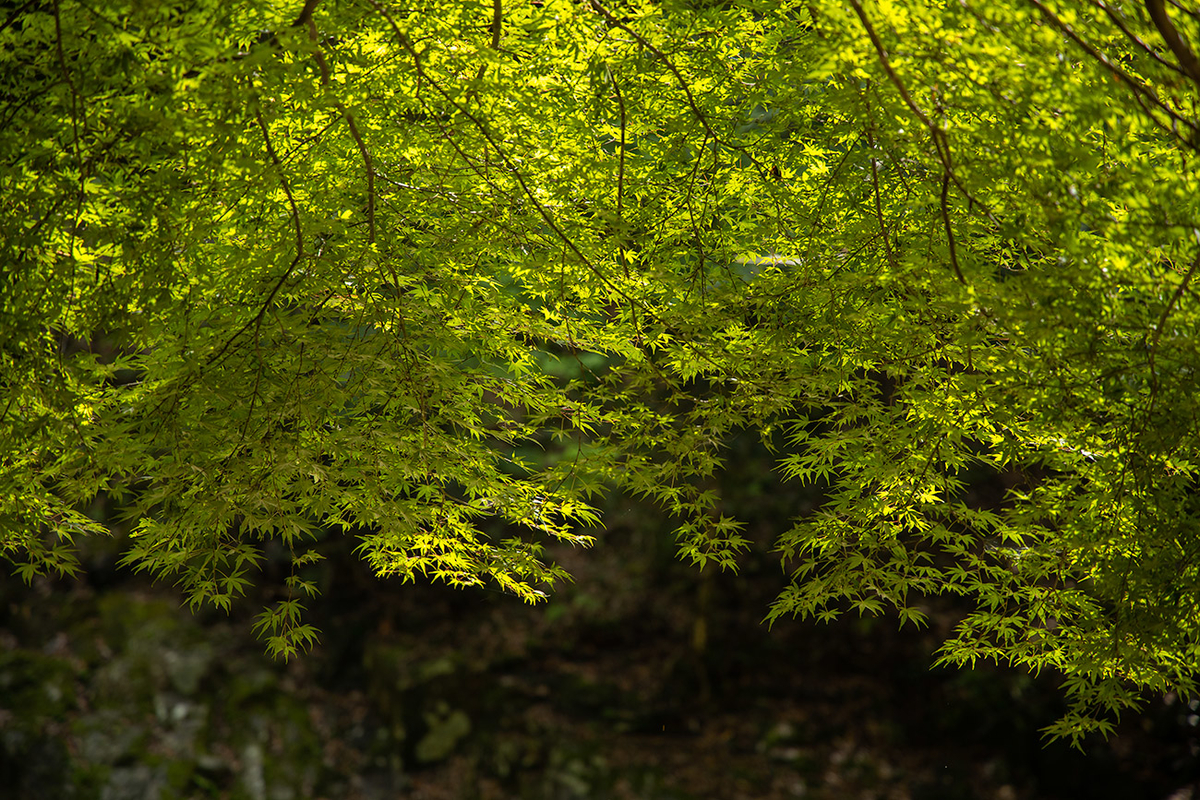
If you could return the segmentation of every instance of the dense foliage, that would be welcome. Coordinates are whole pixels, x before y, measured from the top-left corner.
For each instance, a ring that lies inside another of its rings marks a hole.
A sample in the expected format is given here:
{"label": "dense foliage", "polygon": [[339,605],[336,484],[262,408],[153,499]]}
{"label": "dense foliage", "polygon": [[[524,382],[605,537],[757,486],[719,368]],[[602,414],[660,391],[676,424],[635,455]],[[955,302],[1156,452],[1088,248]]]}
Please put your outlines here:
{"label": "dense foliage", "polygon": [[[1053,732],[1078,737],[1149,690],[1193,693],[1200,650],[1197,347],[1200,194],[1196,189],[1199,14],[1177,4],[1117,2],[651,2],[310,0],[295,9],[268,2],[29,0],[0,26],[2,292],[0,296],[0,548],[23,575],[74,571],[73,541],[129,528],[128,565],[178,580],[191,601],[227,606],[245,587],[272,541],[292,555],[291,594],[260,619],[271,650],[288,655],[316,636],[300,615],[314,539],[349,534],[377,574],[492,585],[532,601],[565,574],[540,556],[548,539],[587,544],[599,494],[615,487],[654,499],[674,520],[682,558],[732,568],[746,543],[713,487],[730,435],[752,430],[773,450],[787,479],[819,488],[821,503],[778,534],[777,552],[792,579],[769,613],[830,619],[849,609],[921,623],[924,596],[958,594],[974,605],[941,653],[949,664],[987,659],[1062,672],[1075,709]],[[120,506],[122,520],[94,520],[87,511],[98,496]]]}

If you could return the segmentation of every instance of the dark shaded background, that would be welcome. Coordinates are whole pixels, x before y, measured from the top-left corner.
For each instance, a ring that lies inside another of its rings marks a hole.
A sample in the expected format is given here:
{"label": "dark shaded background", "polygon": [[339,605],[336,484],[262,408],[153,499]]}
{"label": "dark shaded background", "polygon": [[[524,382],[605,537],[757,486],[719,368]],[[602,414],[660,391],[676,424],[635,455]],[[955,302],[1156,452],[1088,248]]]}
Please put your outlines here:
{"label": "dark shaded background", "polygon": [[788,516],[803,511],[814,499],[778,483],[752,448],[731,454],[740,469],[722,479],[728,509],[748,519],[755,546],[738,574],[697,571],[675,561],[670,522],[639,502],[615,498],[595,549],[550,551],[576,578],[536,609],[500,593],[374,579],[353,555],[354,538],[332,535],[315,546],[327,559],[311,570],[323,593],[310,609],[323,637],[316,651],[287,665],[270,661],[250,630],[254,614],[280,595],[288,560],[271,549],[257,589],[230,614],[186,611],[177,592],[116,568],[122,540],[86,543],[86,576],[78,581],[0,579],[0,796],[7,798],[246,798],[250,800],[417,798],[568,800],[588,798],[879,798],[920,800],[1070,798],[1178,800],[1200,796],[1200,704],[1150,697],[1145,714],[1124,719],[1113,739],[1090,741],[1086,756],[1060,743],[1046,745],[1038,731],[1063,711],[1054,680],[986,666],[962,672],[931,669],[932,653],[961,614],[950,602],[930,602],[930,628],[898,630],[895,620],[844,618],[832,626],[785,621],[768,630],[760,621],[785,578],[769,544]]}

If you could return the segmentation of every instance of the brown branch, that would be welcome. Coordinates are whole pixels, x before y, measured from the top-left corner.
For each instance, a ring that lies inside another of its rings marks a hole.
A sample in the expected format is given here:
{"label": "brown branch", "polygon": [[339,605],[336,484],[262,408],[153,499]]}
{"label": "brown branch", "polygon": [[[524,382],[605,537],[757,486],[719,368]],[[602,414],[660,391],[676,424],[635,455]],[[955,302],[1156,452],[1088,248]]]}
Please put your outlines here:
{"label": "brown branch", "polygon": [[1160,316],[1153,336],[1147,347],[1147,361],[1150,371],[1150,403],[1148,408],[1144,425],[1148,426],[1156,408],[1159,391],[1159,381],[1156,360],[1157,349],[1161,336],[1169,317],[1197,270],[1200,265],[1200,252],[1198,252],[1190,267]]}
{"label": "brown branch", "polygon": [[695,183],[700,165],[708,144],[708,139],[706,135],[697,152],[696,158],[689,176],[687,195],[687,208],[693,236],[696,242],[699,256],[699,262],[696,269],[695,274],[699,280],[702,295],[706,293],[706,282],[703,278],[706,266],[707,256],[704,246],[702,233],[696,219],[693,204],[695,193]]}
{"label": "brown branch", "polygon": [[1145,4],[1150,15],[1151,19],[1166,43],[1178,60],[1181,68],[1200,89],[1200,60],[1184,41],[1175,27],[1166,11],[1163,0],[1146,0]]}
{"label": "brown branch", "polygon": [[337,106],[345,118],[352,136],[355,141],[366,170],[367,186],[368,241],[373,245],[376,240],[376,204],[375,171],[372,157],[357,126],[354,116],[343,106],[341,102],[337,100]]}
{"label": "brown branch", "polygon": [[305,0],[305,4],[296,19],[292,24],[293,27],[302,27],[310,24],[312,20],[312,16],[321,0]]}
{"label": "brown branch", "polygon": [[1152,350],[1156,347],[1164,327],[1170,315],[1173,311],[1181,296],[1187,289],[1192,278],[1200,265],[1200,254],[1199,252],[1167,305],[1164,309],[1156,326],[1155,334],[1151,343]]}
{"label": "brown branch", "polygon": [[875,156],[876,144],[872,132],[873,123],[869,103],[867,107],[868,123],[866,134],[870,157],[875,210],[877,219],[884,242],[886,256],[889,264],[892,268],[896,267],[897,263],[890,244],[890,233],[886,224],[883,212],[882,205],[878,172],[878,161]]}
{"label": "brown branch", "polygon": [[[633,298],[609,280],[566,233],[537,197],[508,153],[490,133],[482,121],[466,107],[460,103],[437,81],[426,71],[419,52],[389,12],[376,0],[368,0],[378,14],[385,19],[401,46],[411,57],[419,80],[430,85],[448,103],[472,124],[503,162],[539,215],[555,234],[575,255],[604,285],[630,302],[634,302]],[[499,191],[466,154],[434,114],[433,119],[450,145],[480,178]]]}
{"label": "brown branch", "polygon": [[491,48],[499,51],[501,38],[503,21],[502,4],[502,0],[493,0],[493,17],[491,25],[491,32],[492,36],[491,43]]}
{"label": "brown branch", "polygon": [[626,109],[624,99],[618,83],[610,68],[606,65],[606,71],[614,89],[618,104],[620,119],[620,146],[618,172],[617,197],[617,208],[618,222],[623,224],[623,191],[625,171],[627,134],[626,115]]}
{"label": "brown branch", "polygon": [[733,144],[720,137],[712,127],[707,117],[699,107],[689,84],[673,61],[660,49],[616,17],[597,0],[590,0],[591,7],[601,15],[612,26],[624,31],[634,38],[642,47],[655,55],[674,76],[685,95],[689,106],[694,116],[701,124],[714,142],[738,151],[746,155],[765,177],[765,168],[748,150],[745,146]]}
{"label": "brown branch", "polygon": [[[491,36],[489,45],[492,50],[500,51],[500,45],[503,26],[503,17],[502,0],[493,0],[492,7],[492,19],[489,25]],[[475,79],[477,85],[486,74],[488,65],[484,63],[479,66]],[[477,86],[469,92],[469,97],[477,97]]]}
{"label": "brown branch", "polygon": [[1093,5],[1105,11],[1112,22],[1126,37],[1162,66],[1186,77],[1186,73],[1178,66],[1160,56],[1157,51],[1126,26],[1121,16],[1112,7],[1102,0],[1091,0]]}
{"label": "brown branch", "polygon": [[[82,157],[79,147],[79,121],[80,113],[77,106],[82,104],[82,99],[73,81],[66,61],[62,43],[63,38],[60,15],[59,2],[55,0],[53,4],[53,14],[55,26],[55,42],[57,57],[63,78],[71,93],[72,109],[72,125],[74,129],[75,156],[82,161]],[[84,132],[88,129],[85,108],[82,118],[82,125]]]}
{"label": "brown branch", "polygon": [[808,235],[808,241],[811,242],[823,216],[827,197],[834,180],[839,176],[843,167],[849,160],[850,156],[861,139],[861,134],[846,148],[832,170],[829,171],[821,189],[815,211],[813,213]]}
{"label": "brown branch", "polygon": [[[929,132],[939,159],[942,165],[944,178],[949,181],[966,197],[970,204],[978,206],[989,220],[994,223],[998,222],[989,208],[969,191],[958,178],[953,168],[953,161],[949,143],[944,130],[930,119],[914,100],[892,65],[882,41],[862,6],[860,0],[851,0],[851,4],[870,39],[882,66],[890,81],[899,93],[903,101]],[[943,196],[946,189],[943,185]]]}
{"label": "brown branch", "polygon": [[275,149],[266,124],[260,110],[255,108],[255,119],[263,135],[266,148],[273,165],[279,173],[280,182],[288,201],[295,236],[296,260],[302,258],[304,254],[304,246],[303,233],[297,204],[289,183],[283,172],[283,165]]}
{"label": "brown branch", "polygon": [[877,32],[867,16],[859,0],[851,0],[851,4],[870,39],[882,66],[889,79],[896,88],[904,102],[912,112],[932,134],[943,162],[947,167],[948,153],[943,157],[942,146],[944,142],[944,133],[931,120],[915,102],[893,67],[881,40]]}
{"label": "brown branch", "polygon": [[1181,124],[1192,131],[1191,142],[1184,142],[1196,150],[1200,145],[1193,144],[1200,135],[1200,130],[1195,123],[1176,113],[1160,99],[1154,91],[1084,40],[1072,27],[1057,16],[1039,0],[1027,0],[1030,4],[1037,8],[1051,25],[1056,28],[1114,76],[1129,86],[1135,97],[1151,119],[1169,132],[1173,132],[1170,127],[1162,125],[1141,103],[1145,101],[1156,107],[1162,112],[1176,125]]}
{"label": "brown branch", "polygon": [[[392,30],[396,40],[412,59],[418,83],[417,96],[421,103],[428,107],[420,97],[420,85],[428,84],[457,112],[470,122],[501,160],[537,213],[554,234],[605,287],[629,303],[631,308],[637,308],[649,319],[662,321],[651,309],[605,275],[566,233],[532,190],[521,171],[507,151],[491,134],[482,120],[457,100],[436,80],[426,70],[420,54],[411,40],[398,24],[390,12],[377,0],[366,0]],[[461,146],[435,114],[430,115],[447,142],[477,176],[501,195],[509,194],[493,183],[465,152]],[[695,345],[688,345],[695,357],[719,371],[723,368]],[[647,365],[658,371],[653,359],[647,359]],[[635,346],[645,346],[635,340]],[[705,126],[712,136],[711,128]]]}
{"label": "brown branch", "polygon": [[940,197],[940,210],[947,237],[951,265],[959,282],[965,285],[966,281],[960,267],[958,260],[956,242],[949,213],[948,194],[950,182],[950,174],[945,172],[942,179]]}
{"label": "brown branch", "polygon": [[[89,163],[83,156],[80,140],[80,116],[84,133],[88,132],[86,106],[75,85],[66,61],[62,42],[63,38],[58,0],[54,0],[53,7],[56,52],[63,79],[69,90],[71,98],[72,147],[79,172],[75,209],[72,222],[69,256],[71,261],[70,276],[71,293],[74,294],[77,262],[75,258],[76,242],[78,237],[83,206],[86,200],[86,180],[90,172]],[[95,277],[98,284],[100,279],[100,260],[95,261]]]}
{"label": "brown branch", "polygon": [[10,103],[7,108],[8,114],[0,123],[0,133],[4,132],[12,123],[17,117],[20,112],[27,106],[64,83],[62,79],[46,83],[42,88],[28,95],[18,103]]}
{"label": "brown branch", "polygon": [[38,2],[38,0],[29,0],[24,5],[12,11],[0,26],[0,33],[2,33],[8,28],[16,22],[16,20]]}

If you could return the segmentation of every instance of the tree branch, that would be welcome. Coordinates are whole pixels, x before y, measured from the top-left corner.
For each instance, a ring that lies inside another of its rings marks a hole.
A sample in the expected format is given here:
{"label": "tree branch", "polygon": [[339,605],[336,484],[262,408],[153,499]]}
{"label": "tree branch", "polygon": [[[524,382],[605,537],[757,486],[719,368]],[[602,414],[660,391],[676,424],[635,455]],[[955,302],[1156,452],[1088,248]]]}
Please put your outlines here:
{"label": "tree branch", "polygon": [[1146,7],[1154,24],[1166,43],[1178,60],[1180,67],[1200,89],[1200,60],[1182,39],[1166,11],[1163,0],[1146,0]]}
{"label": "tree branch", "polygon": [[617,208],[618,222],[623,224],[623,192],[625,169],[627,136],[626,109],[624,99],[618,83],[610,68],[606,64],[605,67],[608,77],[613,86],[618,105],[620,120],[620,143],[617,194]]}
{"label": "tree branch", "polygon": [[[859,0],[851,0],[851,4],[870,39],[882,66],[890,81],[900,94],[903,101],[929,132],[943,168],[943,174],[967,199],[972,205],[977,205],[991,222],[996,223],[996,219],[988,207],[977,198],[961,183],[954,171],[951,150],[944,130],[932,121],[916,103],[896,72],[877,32],[867,16]],[[945,199],[946,190],[943,184],[943,203]]]}
{"label": "tree branch", "polygon": [[[482,121],[466,107],[460,103],[437,81],[428,74],[414,44],[399,26],[392,15],[376,0],[367,0],[385,20],[401,46],[411,57],[419,80],[428,83],[457,111],[470,121],[484,139],[503,161],[539,215],[563,243],[575,254],[578,259],[610,289],[628,300],[633,299],[623,290],[612,283],[592,262],[566,233],[538,198],[504,148],[491,135]],[[492,185],[466,155],[459,145],[435,118],[448,142],[482,179]]]}
{"label": "tree branch", "polygon": [[[883,213],[878,170],[879,162],[875,155],[876,145],[872,132],[873,124],[869,103],[867,107],[868,123],[866,134],[870,156],[875,210],[877,219],[884,242],[885,252],[889,264],[893,269],[898,265],[891,248],[890,235]],[[945,182],[943,182],[943,208],[945,208]]]}
{"label": "tree branch", "polygon": [[206,366],[210,366],[222,359],[234,342],[244,333],[252,327],[257,331],[261,326],[263,318],[281,287],[291,275],[305,253],[303,233],[298,207],[289,183],[282,171],[282,163],[275,149],[266,124],[262,117],[261,111],[255,108],[255,119],[264,137],[267,151],[273,165],[279,173],[279,179],[288,201],[295,238],[295,255],[288,267],[275,283],[256,315],[242,326],[226,341],[222,347],[207,359]]}
{"label": "tree branch", "polygon": [[[367,183],[368,240],[373,245],[376,240],[376,203],[375,172],[373,160],[358,127],[354,116],[339,99],[334,98],[334,104],[346,121],[352,137],[355,142],[366,171]],[[330,71],[323,53],[321,52],[317,29],[313,16],[314,10],[321,0],[306,0],[305,5],[293,26],[306,26],[310,41],[315,45],[314,56],[321,73],[321,87],[328,88],[330,81]]]}
{"label": "tree branch", "polygon": [[1151,345],[1151,350],[1157,345],[1163,329],[1168,319],[1178,302],[1181,296],[1188,287],[1200,264],[1200,253],[1198,253],[1180,284],[1176,289],[1168,304],[1164,309],[1156,326],[1155,333]]}
{"label": "tree branch", "polygon": [[493,0],[493,17],[491,25],[491,48],[499,51],[501,38],[503,21],[502,4],[502,0]]}
{"label": "tree branch", "polygon": [[949,213],[948,193],[951,177],[949,172],[944,172],[941,184],[940,201],[940,211],[947,237],[951,265],[959,282],[965,285],[967,283],[958,263],[956,241]]}
{"label": "tree branch", "polygon": [[1164,67],[1186,77],[1186,73],[1178,66],[1160,56],[1157,51],[1135,33],[1128,28],[1121,16],[1108,4],[1102,0],[1092,0],[1092,4],[1104,11],[1116,27],[1132,42],[1136,45],[1150,57]]}
{"label": "tree branch", "polygon": [[616,17],[597,0],[590,0],[591,7],[600,14],[612,26],[620,29],[632,36],[641,46],[659,58],[676,79],[685,96],[692,113],[705,129],[709,136],[717,143],[738,151],[750,159],[765,177],[766,173],[761,163],[750,153],[746,147],[728,142],[718,135],[712,127],[707,117],[700,108],[688,83],[678,68],[668,56],[642,36]]}
{"label": "tree branch", "polygon": [[1164,125],[1143,105],[1143,101],[1148,102],[1162,111],[1175,126],[1181,124],[1191,130],[1190,140],[1181,140],[1194,150],[1200,150],[1200,145],[1197,141],[1200,130],[1194,122],[1183,117],[1169,107],[1147,86],[1143,82],[1126,71],[1086,41],[1068,24],[1056,15],[1039,0],[1028,0],[1030,4],[1037,8],[1051,25],[1056,28],[1114,76],[1129,86],[1136,100],[1151,120],[1170,133],[1178,135],[1171,127]]}

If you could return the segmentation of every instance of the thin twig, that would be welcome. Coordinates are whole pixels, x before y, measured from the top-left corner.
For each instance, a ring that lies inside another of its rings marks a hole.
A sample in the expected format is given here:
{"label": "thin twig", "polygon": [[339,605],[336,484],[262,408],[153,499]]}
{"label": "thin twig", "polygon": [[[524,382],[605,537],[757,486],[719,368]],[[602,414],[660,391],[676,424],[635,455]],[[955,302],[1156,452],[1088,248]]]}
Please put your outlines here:
{"label": "thin twig", "polygon": [[870,107],[868,103],[867,107],[868,125],[866,132],[867,140],[870,156],[875,210],[877,219],[884,242],[886,256],[889,264],[894,269],[898,265],[891,248],[890,239],[890,233],[886,224],[883,212],[882,205],[878,172],[878,161],[875,156],[875,142],[872,132],[873,123],[870,112]]}
{"label": "thin twig", "polygon": [[[372,156],[364,141],[354,116],[340,100],[335,98],[333,103],[347,123],[365,167],[367,179],[368,242],[372,244],[376,242],[376,205],[375,172]],[[318,33],[313,14],[320,0],[307,0],[301,13],[295,22],[294,26],[306,26],[310,41],[314,44],[314,56],[321,73],[321,86],[327,89],[330,83],[330,72],[318,39]]]}
{"label": "thin twig", "polygon": [[620,143],[617,190],[617,208],[618,222],[623,224],[623,193],[625,169],[627,132],[626,117],[626,109],[624,99],[618,83],[610,68],[606,65],[606,71],[614,89],[618,104],[620,119]]}
{"label": "thin twig", "polygon": [[267,151],[273,165],[279,174],[279,179],[288,201],[295,238],[295,255],[288,267],[275,283],[256,315],[242,326],[212,355],[206,360],[206,366],[210,366],[222,359],[234,342],[244,333],[252,327],[257,331],[260,327],[266,313],[280,289],[293,272],[305,253],[303,233],[298,207],[290,186],[282,170],[282,164],[275,149],[266,124],[262,117],[260,109],[255,108],[255,119],[264,137]]}
{"label": "thin twig", "polygon": [[951,265],[959,282],[965,285],[966,281],[960,267],[957,256],[956,242],[949,214],[948,193],[951,178],[949,172],[944,172],[941,185],[940,200],[940,210],[947,237]]}
{"label": "thin twig", "polygon": [[733,144],[720,137],[712,127],[707,116],[700,108],[689,84],[673,61],[660,49],[615,16],[597,0],[590,0],[591,7],[605,18],[609,24],[629,34],[645,49],[654,54],[674,76],[685,95],[692,113],[715,142],[729,148],[741,152],[765,174],[764,166],[749,151],[745,146]]}

